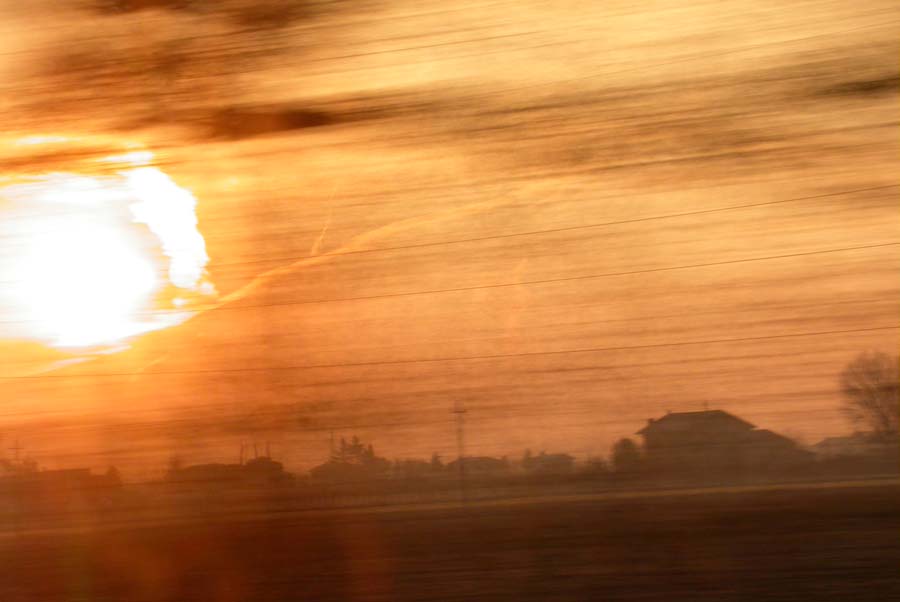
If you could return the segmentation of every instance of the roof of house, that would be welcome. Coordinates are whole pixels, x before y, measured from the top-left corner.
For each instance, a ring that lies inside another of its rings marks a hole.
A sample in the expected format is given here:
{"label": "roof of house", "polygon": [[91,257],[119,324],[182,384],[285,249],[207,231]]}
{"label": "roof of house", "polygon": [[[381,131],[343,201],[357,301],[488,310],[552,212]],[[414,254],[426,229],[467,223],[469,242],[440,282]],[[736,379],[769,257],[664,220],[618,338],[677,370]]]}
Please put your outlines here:
{"label": "roof of house", "polygon": [[722,410],[705,410],[690,412],[671,412],[658,419],[650,419],[645,427],[638,431],[637,434],[644,434],[656,430],[684,430],[701,426],[708,427],[715,424],[722,425],[728,425],[748,430],[755,428],[753,424]]}
{"label": "roof of house", "polygon": [[754,445],[768,446],[796,447],[796,442],[789,438],[767,429],[755,429],[747,433],[747,440]]}
{"label": "roof of house", "polygon": [[870,433],[855,432],[851,435],[845,436],[834,436],[825,438],[813,445],[814,448],[823,448],[839,446],[852,446],[869,445],[878,442],[877,437]]}

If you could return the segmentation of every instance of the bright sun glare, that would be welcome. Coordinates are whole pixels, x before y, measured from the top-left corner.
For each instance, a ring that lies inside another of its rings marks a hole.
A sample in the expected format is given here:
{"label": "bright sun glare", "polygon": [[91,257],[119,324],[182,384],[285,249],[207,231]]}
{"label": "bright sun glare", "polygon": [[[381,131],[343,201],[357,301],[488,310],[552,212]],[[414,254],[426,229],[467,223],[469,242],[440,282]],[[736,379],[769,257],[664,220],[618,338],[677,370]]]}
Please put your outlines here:
{"label": "bright sun glare", "polygon": [[[92,176],[76,171],[44,173],[18,179],[0,190],[0,197],[15,216],[16,227],[7,227],[5,232],[24,241],[10,251],[4,248],[12,285],[4,300],[24,327],[24,335],[61,347],[82,347],[114,344],[137,334],[177,324],[191,315],[189,311],[178,311],[173,308],[184,306],[186,297],[208,297],[216,292],[207,277],[205,241],[197,228],[194,197],[151,163],[152,154],[141,150],[94,160],[107,168]],[[158,307],[153,297],[166,286],[174,291],[173,307]],[[35,145],[69,139],[54,137],[26,139],[19,144]]]}
{"label": "bright sun glare", "polygon": [[69,231],[56,233],[52,245],[45,240],[32,245],[21,261],[22,271],[26,276],[21,283],[21,293],[30,301],[29,314],[37,329],[61,346],[78,346],[112,342],[141,330],[141,321],[135,317],[158,285],[153,265],[128,245],[119,232],[85,223],[74,225]]}

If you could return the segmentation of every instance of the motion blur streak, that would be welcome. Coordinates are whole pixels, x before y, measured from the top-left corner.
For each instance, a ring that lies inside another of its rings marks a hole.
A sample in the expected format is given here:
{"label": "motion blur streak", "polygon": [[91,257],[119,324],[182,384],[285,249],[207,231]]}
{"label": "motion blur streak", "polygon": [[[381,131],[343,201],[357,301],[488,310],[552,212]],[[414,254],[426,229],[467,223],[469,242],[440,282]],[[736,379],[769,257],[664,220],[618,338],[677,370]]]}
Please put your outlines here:
{"label": "motion blur streak", "polygon": [[0,116],[11,130],[0,137],[0,602],[858,602],[900,598],[900,397],[900,115],[900,1],[879,0],[0,0]]}

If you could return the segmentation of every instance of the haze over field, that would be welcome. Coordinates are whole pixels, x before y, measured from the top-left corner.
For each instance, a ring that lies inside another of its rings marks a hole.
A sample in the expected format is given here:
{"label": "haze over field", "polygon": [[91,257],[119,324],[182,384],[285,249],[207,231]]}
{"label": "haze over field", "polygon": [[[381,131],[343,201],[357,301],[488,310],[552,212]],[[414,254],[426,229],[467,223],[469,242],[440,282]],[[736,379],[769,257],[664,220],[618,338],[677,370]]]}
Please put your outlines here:
{"label": "haze over field", "polygon": [[[602,2],[341,2],[299,13],[276,28],[260,16],[157,8],[116,13],[3,0],[0,24],[0,105],[12,127],[3,151],[0,330],[3,337],[1,437],[17,437],[38,462],[50,467],[119,465],[127,477],[158,475],[172,453],[195,460],[236,459],[240,442],[267,441],[289,468],[307,468],[324,460],[331,430],[373,441],[385,457],[455,455],[452,404],[465,403],[471,454],[518,454],[527,447],[585,456],[607,454],[611,443],[667,411],[720,408],[808,443],[852,430],[840,408],[839,372],[860,350],[895,351],[900,343],[900,232],[897,111],[900,11],[895,2]],[[126,203],[93,207],[149,262],[156,277],[134,300],[107,269],[53,279],[52,295],[88,304],[65,319],[78,327],[88,314],[119,334],[84,342],[49,337],[46,320],[30,327],[20,286],[24,236],[49,227],[64,231],[40,251],[71,261],[71,273],[110,254],[78,254],[98,238],[78,228],[79,208],[58,215],[38,202],[17,205],[5,186],[56,172],[84,173],[84,153],[18,151],[14,141],[37,135],[82,140],[103,136],[88,161],[137,145],[155,153],[152,165],[175,186],[154,199],[181,199],[185,226],[196,271],[184,287],[169,271],[185,248],[169,249],[145,219],[139,233]],[[134,316],[168,327],[133,337]],[[124,306],[128,320],[108,321]]]}

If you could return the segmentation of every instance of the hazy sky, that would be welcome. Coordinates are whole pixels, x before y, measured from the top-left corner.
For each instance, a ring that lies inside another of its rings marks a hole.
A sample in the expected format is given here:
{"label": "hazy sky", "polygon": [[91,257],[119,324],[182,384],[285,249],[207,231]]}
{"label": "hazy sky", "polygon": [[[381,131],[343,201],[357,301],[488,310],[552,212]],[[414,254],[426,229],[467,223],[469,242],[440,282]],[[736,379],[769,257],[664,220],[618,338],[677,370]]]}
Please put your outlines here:
{"label": "hazy sky", "polygon": [[[451,407],[457,400],[469,407],[467,437],[470,454],[518,454],[525,448],[604,455],[612,442],[666,411],[724,408],[758,425],[809,441],[852,429],[841,413],[836,378],[843,365],[862,349],[897,349],[900,269],[897,155],[898,9],[890,2],[815,2],[785,10],[779,2],[668,2],[648,7],[621,3],[478,2],[448,9],[445,3],[394,2],[367,15],[337,14],[290,26],[282,52],[235,77],[173,75],[184,97],[151,92],[155,79],[135,87],[153,106],[186,107],[177,119],[124,129],[102,105],[135,80],[116,72],[88,94],[98,105],[77,119],[59,113],[60,129],[71,135],[106,134],[153,148],[165,173],[192,192],[218,298],[187,323],[130,342],[131,349],[32,378],[5,378],[3,437],[17,436],[47,466],[117,463],[136,473],[160,468],[172,452],[195,460],[236,458],[239,442],[270,441],[289,467],[307,467],[325,458],[329,432],[362,436],[388,457],[455,453]],[[63,85],[37,68],[56,37],[79,33],[126,52],[96,31],[97,16],[53,29],[50,17],[39,23],[41,47],[17,40],[24,57],[4,68],[29,74],[21,93]],[[329,114],[328,126],[246,137],[253,127],[278,129],[290,121],[284,105]],[[209,136],[209,120],[232,102],[246,110],[239,140]],[[8,97],[18,89],[8,82],[4,103],[46,133],[55,115]],[[22,260],[5,224],[2,263],[7,272]],[[142,15],[145,28],[175,17],[151,12]],[[233,86],[234,97],[210,100],[205,93]],[[135,108],[122,92],[122,114]],[[103,21],[113,33],[125,21]]]}

